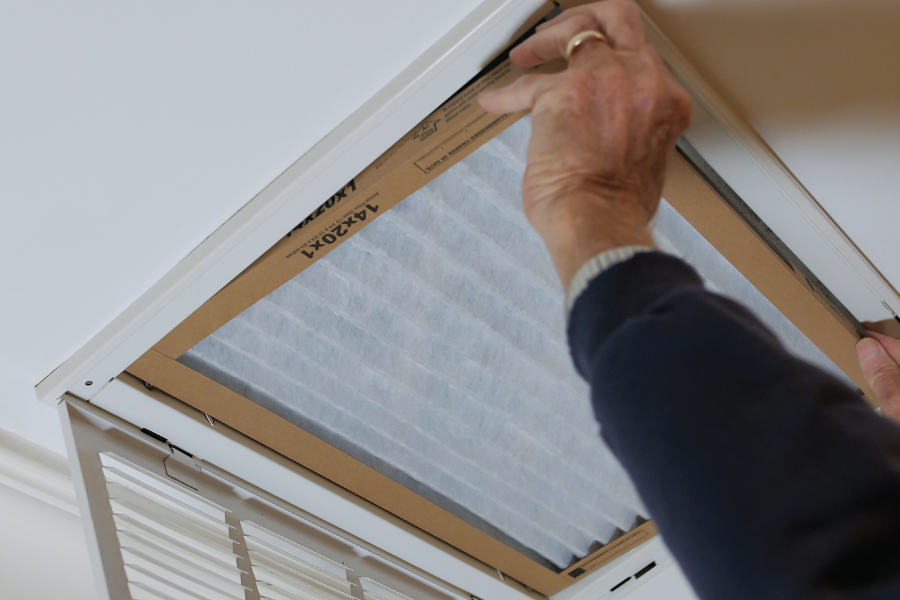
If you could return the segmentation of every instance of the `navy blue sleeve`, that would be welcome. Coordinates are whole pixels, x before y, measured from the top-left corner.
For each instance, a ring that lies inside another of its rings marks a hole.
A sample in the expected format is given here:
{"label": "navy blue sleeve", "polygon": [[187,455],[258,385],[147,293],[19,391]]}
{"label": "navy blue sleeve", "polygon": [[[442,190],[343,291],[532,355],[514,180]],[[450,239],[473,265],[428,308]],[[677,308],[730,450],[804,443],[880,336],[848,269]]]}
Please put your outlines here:
{"label": "navy blue sleeve", "polygon": [[659,253],[644,253],[612,267],[595,278],[573,306],[568,332],[574,365],[591,386],[593,406],[605,440],[629,472],[653,520],[700,597],[705,600],[856,599],[900,599],[900,429],[871,410],[858,393],[816,367],[793,357],[750,312],[735,302],[706,291],[696,273],[681,260]]}

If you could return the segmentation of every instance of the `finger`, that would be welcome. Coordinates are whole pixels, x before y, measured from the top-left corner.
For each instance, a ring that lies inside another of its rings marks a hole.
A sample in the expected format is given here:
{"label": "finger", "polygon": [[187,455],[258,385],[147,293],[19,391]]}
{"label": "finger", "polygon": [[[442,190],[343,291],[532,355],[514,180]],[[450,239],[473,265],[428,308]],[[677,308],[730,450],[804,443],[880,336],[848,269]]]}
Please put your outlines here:
{"label": "finger", "polygon": [[688,129],[692,120],[693,104],[691,97],[681,84],[679,83],[655,46],[648,45],[646,49],[649,55],[655,64],[658,72],[661,73],[664,80],[673,94],[673,99],[683,103],[683,109],[677,112],[682,118],[681,129],[682,133]]}
{"label": "finger", "polygon": [[663,78],[667,84],[673,87],[681,88],[681,85],[678,83],[668,65],[663,58],[656,46],[648,45],[647,52],[655,65],[658,72],[661,73]]}
{"label": "finger", "polygon": [[[615,25],[617,29],[621,29],[623,35],[633,34],[637,36],[633,41],[637,43],[643,43],[645,39],[640,11],[632,0],[602,0],[565,10],[561,14],[536,26],[536,31],[543,30],[576,16],[587,15],[594,16],[599,24]],[[627,43],[628,38],[621,40]]]}
{"label": "finger", "polygon": [[[545,30],[535,34],[510,52],[510,58],[514,64],[524,67],[532,67],[565,56],[568,43],[576,34],[588,30],[597,30],[599,26],[587,15],[576,15]],[[610,44],[603,44],[607,50],[611,49],[611,39],[607,36]],[[589,41],[584,43],[600,46],[600,42]]]}
{"label": "finger", "polygon": [[510,113],[533,108],[535,99],[540,91],[552,85],[556,75],[546,74],[534,74],[522,76],[510,85],[494,90],[489,90],[481,93],[478,98],[480,104],[483,109],[491,113],[498,114]]}
{"label": "finger", "polygon": [[643,46],[646,42],[639,13],[629,0],[607,0],[605,1],[570,9],[537,29],[536,33],[514,49],[510,54],[512,61],[521,66],[530,67],[564,56],[568,43],[575,34],[588,30],[597,30],[605,34],[614,48],[625,50],[635,50]]}
{"label": "finger", "polygon": [[900,363],[900,340],[894,338],[886,335],[871,331],[865,332],[865,337],[869,337],[878,341],[887,352],[896,362]]}
{"label": "finger", "polygon": [[538,32],[551,26],[552,24],[560,22],[561,20],[565,20],[569,14],[569,11],[563,11],[562,13],[552,18],[547,20],[540,23],[536,26],[535,31]]}
{"label": "finger", "polygon": [[539,24],[534,31],[538,32],[548,28],[555,24],[558,24],[580,14],[584,10],[578,10],[582,7],[573,7],[573,8],[565,10],[560,14],[553,18]]}
{"label": "finger", "polygon": [[875,395],[883,414],[896,420],[900,420],[900,367],[877,340],[867,337],[860,341],[856,347],[858,359],[865,378]]}

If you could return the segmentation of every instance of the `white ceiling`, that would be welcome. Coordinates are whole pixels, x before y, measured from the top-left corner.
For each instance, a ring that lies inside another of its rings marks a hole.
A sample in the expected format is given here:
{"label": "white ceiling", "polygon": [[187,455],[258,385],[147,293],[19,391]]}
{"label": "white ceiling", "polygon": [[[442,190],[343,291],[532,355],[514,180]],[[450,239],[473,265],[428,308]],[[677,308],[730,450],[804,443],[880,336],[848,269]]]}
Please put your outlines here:
{"label": "white ceiling", "polygon": [[[74,3],[44,0],[10,7],[0,23],[0,74],[4,78],[0,116],[0,194],[7,217],[0,222],[0,277],[7,287],[0,300],[0,424],[38,440],[47,426],[47,408],[34,403],[33,386],[65,360],[247,202],[479,4],[479,0],[448,2],[410,0],[238,3],[122,3],[98,0]],[[893,0],[792,0],[639,0],[643,7],[731,106],[752,124],[793,172],[891,281],[900,284],[899,243],[893,234],[900,207],[894,200],[900,177],[900,80],[895,76],[900,46],[891,29],[900,19],[900,5]]]}
{"label": "white ceiling", "polygon": [[263,3],[137,2],[41,0],[9,7],[0,21],[0,73],[4,82],[0,114],[0,191],[6,216],[0,223],[0,277],[8,290],[0,299],[0,375],[6,426],[28,434],[46,411],[32,406],[32,388],[267,185],[478,5],[480,0],[407,0],[302,2],[275,0]]}
{"label": "white ceiling", "polygon": [[0,358],[37,383],[269,183],[480,2],[472,0],[451,3],[415,0],[244,3],[156,2],[51,2],[17,3],[0,21],[0,67],[4,82],[0,179],[8,216],[0,225],[4,256],[1,275],[21,292],[3,297],[3,337],[17,342],[0,346]]}

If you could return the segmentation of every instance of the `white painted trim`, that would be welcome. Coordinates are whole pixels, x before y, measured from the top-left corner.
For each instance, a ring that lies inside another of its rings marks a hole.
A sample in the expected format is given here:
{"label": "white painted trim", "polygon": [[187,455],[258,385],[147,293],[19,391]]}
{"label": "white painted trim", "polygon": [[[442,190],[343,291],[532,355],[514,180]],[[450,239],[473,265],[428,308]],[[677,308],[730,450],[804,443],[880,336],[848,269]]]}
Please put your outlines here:
{"label": "white painted trim", "polygon": [[536,600],[502,579],[497,572],[319,476],[221,424],[212,428],[200,412],[160,393],[149,394],[136,379],[126,375],[133,385],[116,378],[90,403],[139,428],[146,428],[168,439],[171,443],[195,455],[200,461],[214,465],[255,486],[411,565],[475,596],[492,600]]}
{"label": "white painted trim", "polygon": [[676,76],[693,98],[694,110],[693,123],[685,137],[711,166],[859,321],[875,321],[892,318],[894,313],[900,313],[900,296],[838,226],[750,125],[740,118],[711,88],[646,14],[642,12],[648,38],[657,48]]}
{"label": "white painted trim", "polygon": [[66,459],[7,431],[0,429],[0,485],[4,485],[37,500],[41,501],[63,511],[76,516],[80,515],[70,469]]}
{"label": "white painted trim", "polygon": [[[584,576],[576,583],[552,596],[549,600],[593,600],[621,598],[626,597],[639,587],[656,577],[667,569],[674,567],[675,561],[660,537],[656,537],[638,546],[615,560]],[[610,592],[611,588],[626,578],[631,577],[652,562],[656,562],[657,566],[637,581],[633,580],[615,592]]]}
{"label": "white painted trim", "polygon": [[[91,399],[111,380],[276,242],[323,201],[372,162],[478,72],[511,42],[519,28],[540,9],[550,10],[545,0],[487,0],[282,174],[74,354],[36,386],[38,400],[53,404],[66,390],[79,397]],[[89,388],[85,381],[95,382]]]}
{"label": "white painted trim", "polygon": [[68,454],[72,467],[73,485],[79,490],[78,501],[89,559],[97,594],[98,600],[108,600],[131,597],[123,593],[112,594],[127,589],[121,576],[117,578],[108,578],[104,570],[104,557],[115,556],[121,557],[118,548],[118,541],[110,535],[110,528],[102,526],[103,518],[97,515],[97,503],[93,501],[96,496],[87,492],[92,488],[90,482],[93,481],[93,490],[106,482],[96,480],[96,474],[86,473],[81,467],[83,456],[75,441],[77,421],[71,418],[77,414],[67,402],[60,402],[57,408],[60,416]]}

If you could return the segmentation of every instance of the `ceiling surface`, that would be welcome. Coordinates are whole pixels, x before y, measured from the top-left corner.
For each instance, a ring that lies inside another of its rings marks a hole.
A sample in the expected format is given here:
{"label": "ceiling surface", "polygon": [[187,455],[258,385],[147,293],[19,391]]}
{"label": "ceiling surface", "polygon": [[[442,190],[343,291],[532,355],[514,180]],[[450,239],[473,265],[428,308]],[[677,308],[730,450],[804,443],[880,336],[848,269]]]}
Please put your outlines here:
{"label": "ceiling surface", "polygon": [[260,191],[479,4],[479,0],[448,2],[421,0],[298,2],[279,0],[264,3],[146,2],[128,3],[94,0],[76,3],[40,0],[7,8],[0,22],[0,73],[4,82],[0,115],[0,192],[6,217],[0,221],[0,276],[7,290],[0,298],[0,361],[2,425],[32,437],[41,437],[47,411],[34,405],[34,387]]}
{"label": "ceiling surface", "polygon": [[[0,275],[7,291],[0,298],[0,424],[38,440],[53,419],[33,401],[33,387],[160,278],[242,206],[480,3],[397,0],[360,3],[347,0],[312,4],[273,0],[266,3],[121,3],[93,0],[76,4],[45,0],[8,8],[0,25],[0,72],[5,83],[0,114],[0,192],[7,217],[0,222]],[[900,44],[891,27],[900,20],[900,5],[891,0],[844,2],[832,0],[640,0],[642,6],[717,91],[746,119],[891,282],[900,283],[900,266],[893,258],[900,248],[893,231],[900,214],[896,196],[900,158],[900,80],[895,76]],[[58,444],[55,433],[41,443]]]}

